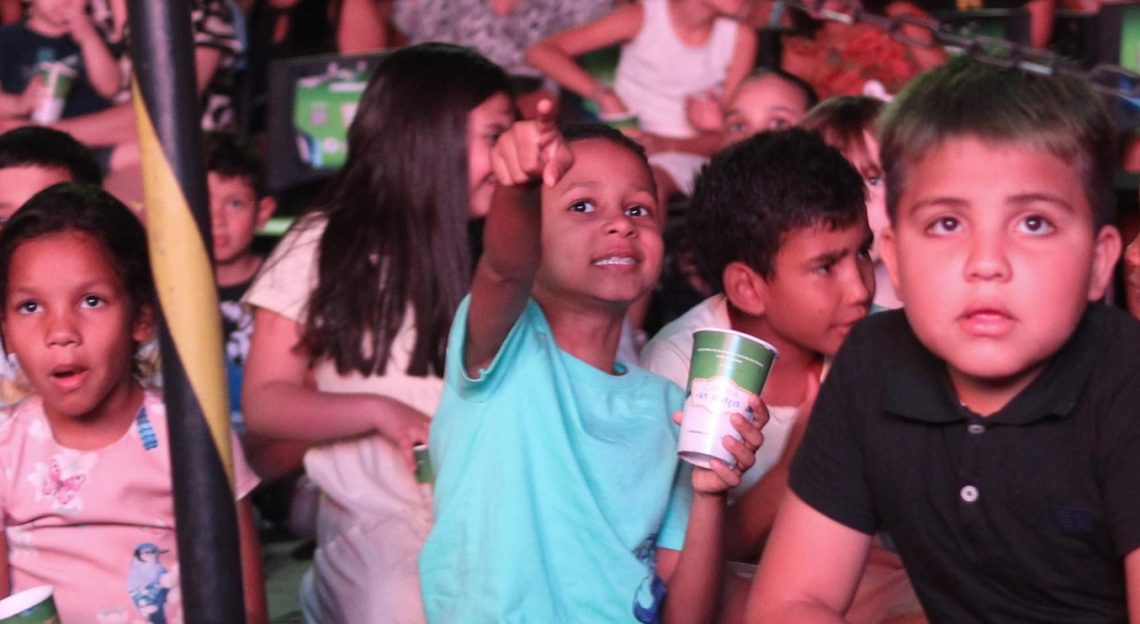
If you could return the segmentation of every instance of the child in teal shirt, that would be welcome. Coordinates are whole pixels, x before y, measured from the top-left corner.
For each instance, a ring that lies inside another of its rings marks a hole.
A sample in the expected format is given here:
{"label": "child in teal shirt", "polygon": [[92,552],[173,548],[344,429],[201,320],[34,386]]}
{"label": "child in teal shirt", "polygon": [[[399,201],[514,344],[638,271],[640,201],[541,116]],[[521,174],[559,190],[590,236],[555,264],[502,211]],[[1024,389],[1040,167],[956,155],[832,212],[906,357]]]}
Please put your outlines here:
{"label": "child in teal shirt", "polygon": [[596,621],[600,622],[711,621],[715,616],[723,562],[721,532],[725,493],[752,463],[767,413],[758,399],[752,407],[758,418],[732,417],[744,442],[724,438],[737,460],[733,469],[717,461],[710,470],[681,468],[676,455],[677,430],[667,415],[680,408],[684,393],[674,385],[631,364],[615,361],[622,320],[629,305],[656,284],[663,253],[653,181],[641,149],[621,134],[599,125],[559,134],[545,102],[538,121],[516,123],[497,143],[492,154],[498,185],[485,229],[485,251],[450,336],[444,396],[431,426],[431,449],[437,477],[435,496],[436,524],[419,558],[427,618],[433,622]]}

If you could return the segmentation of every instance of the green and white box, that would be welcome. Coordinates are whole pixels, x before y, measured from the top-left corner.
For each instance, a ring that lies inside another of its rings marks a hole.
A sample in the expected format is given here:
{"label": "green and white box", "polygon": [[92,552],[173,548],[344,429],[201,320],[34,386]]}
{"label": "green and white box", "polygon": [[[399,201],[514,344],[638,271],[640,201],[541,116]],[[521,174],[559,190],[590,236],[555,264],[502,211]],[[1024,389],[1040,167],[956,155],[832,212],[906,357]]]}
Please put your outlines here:
{"label": "green and white box", "polygon": [[760,393],[778,352],[772,345],[742,332],[710,328],[695,331],[689,376],[678,447],[678,453],[683,460],[708,469],[713,458],[719,459],[731,466],[735,465],[735,457],[724,447],[723,438],[726,434],[740,441],[741,436],[731,425],[730,414],[740,413],[749,418],[753,417],[748,404],[752,396]]}

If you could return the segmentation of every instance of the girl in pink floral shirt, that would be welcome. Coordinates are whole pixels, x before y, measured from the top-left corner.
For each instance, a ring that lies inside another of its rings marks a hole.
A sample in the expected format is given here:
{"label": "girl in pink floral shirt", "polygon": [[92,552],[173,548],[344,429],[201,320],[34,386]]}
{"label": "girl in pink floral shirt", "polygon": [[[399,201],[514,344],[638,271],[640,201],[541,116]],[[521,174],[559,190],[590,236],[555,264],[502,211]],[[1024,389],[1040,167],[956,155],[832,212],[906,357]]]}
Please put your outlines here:
{"label": "girl in pink floral shirt", "polygon": [[[160,394],[145,391],[134,377],[136,347],[153,332],[155,306],[143,228],[123,205],[97,187],[62,183],[42,191],[17,211],[0,235],[0,314],[5,345],[14,356],[37,393],[0,415],[0,519],[4,544],[0,551],[0,596],[44,584],[52,586],[63,623],[181,623],[182,619],[166,417]],[[242,502],[242,559],[248,622],[264,622],[264,602],[259,563],[246,503]],[[257,483],[234,444],[239,499]]]}

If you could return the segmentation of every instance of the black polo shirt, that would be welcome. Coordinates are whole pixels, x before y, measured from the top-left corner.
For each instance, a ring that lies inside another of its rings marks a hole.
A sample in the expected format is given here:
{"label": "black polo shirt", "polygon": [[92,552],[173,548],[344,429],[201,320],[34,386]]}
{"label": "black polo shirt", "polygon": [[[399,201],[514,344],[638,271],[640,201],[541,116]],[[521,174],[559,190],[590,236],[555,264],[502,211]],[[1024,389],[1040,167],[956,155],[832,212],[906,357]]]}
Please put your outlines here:
{"label": "black polo shirt", "polygon": [[1090,305],[1073,336],[1037,379],[1000,411],[984,419],[961,406],[952,391],[943,363],[919,343],[900,310],[871,316],[854,329],[838,355],[815,406],[805,438],[794,461],[790,482],[797,496],[825,515],[864,534],[886,529],[894,539],[928,616],[935,622],[1126,622],[1127,610],[1122,557],[1140,545],[1140,324],[1119,310]]}

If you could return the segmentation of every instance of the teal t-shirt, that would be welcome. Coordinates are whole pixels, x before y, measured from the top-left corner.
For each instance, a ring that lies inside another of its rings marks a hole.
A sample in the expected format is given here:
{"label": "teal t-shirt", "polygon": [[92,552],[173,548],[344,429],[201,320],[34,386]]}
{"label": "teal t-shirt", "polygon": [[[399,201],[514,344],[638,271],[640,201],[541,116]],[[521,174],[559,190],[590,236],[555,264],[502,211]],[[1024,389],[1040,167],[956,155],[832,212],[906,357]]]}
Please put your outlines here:
{"label": "teal t-shirt", "polygon": [[556,344],[541,308],[531,299],[491,365],[475,380],[464,374],[463,353],[469,298],[459,307],[450,336],[444,394],[431,426],[431,455],[435,472],[435,525],[420,556],[422,591],[429,622],[653,622],[664,590],[654,571],[655,547],[681,550],[692,498],[690,470],[676,459],[677,431],[670,414],[681,407],[684,392],[673,383],[635,366],[620,366],[621,374],[609,375],[564,352]]}

